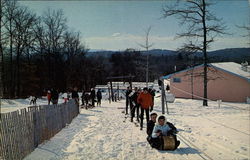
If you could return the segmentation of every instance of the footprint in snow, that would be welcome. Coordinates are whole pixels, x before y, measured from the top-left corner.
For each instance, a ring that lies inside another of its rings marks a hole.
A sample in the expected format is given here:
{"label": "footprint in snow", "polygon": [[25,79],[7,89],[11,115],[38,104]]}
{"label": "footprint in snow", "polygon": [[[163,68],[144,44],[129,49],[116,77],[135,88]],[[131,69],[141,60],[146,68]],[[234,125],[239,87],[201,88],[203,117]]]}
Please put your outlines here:
{"label": "footprint in snow", "polygon": [[243,147],[241,147],[242,150],[247,151],[247,148]]}

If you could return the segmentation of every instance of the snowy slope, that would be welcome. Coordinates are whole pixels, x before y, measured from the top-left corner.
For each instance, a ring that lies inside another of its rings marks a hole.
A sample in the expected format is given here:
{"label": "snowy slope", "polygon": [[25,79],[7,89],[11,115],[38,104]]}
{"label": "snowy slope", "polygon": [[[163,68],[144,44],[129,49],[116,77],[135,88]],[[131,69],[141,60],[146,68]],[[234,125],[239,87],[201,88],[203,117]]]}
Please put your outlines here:
{"label": "snowy slope", "polygon": [[[182,142],[176,151],[159,151],[151,148],[146,141],[146,127],[142,131],[133,123],[129,119],[125,119],[123,115],[125,100],[110,104],[106,101],[103,102],[102,107],[97,107],[89,110],[81,109],[81,114],[76,117],[69,126],[65,128],[50,140],[45,143],[40,145],[37,149],[25,158],[25,160],[62,160],[108,160],[143,160],[178,160],[189,159],[193,160],[206,159],[224,160],[235,159],[245,160],[250,159],[250,117],[249,104],[224,103],[218,108],[217,102],[209,102],[209,107],[202,107],[202,101],[194,100],[176,99],[175,103],[168,104],[170,114],[166,116],[170,122],[174,123],[179,130],[178,139]],[[160,103],[160,98],[156,98],[155,109],[159,114],[161,110]]]}

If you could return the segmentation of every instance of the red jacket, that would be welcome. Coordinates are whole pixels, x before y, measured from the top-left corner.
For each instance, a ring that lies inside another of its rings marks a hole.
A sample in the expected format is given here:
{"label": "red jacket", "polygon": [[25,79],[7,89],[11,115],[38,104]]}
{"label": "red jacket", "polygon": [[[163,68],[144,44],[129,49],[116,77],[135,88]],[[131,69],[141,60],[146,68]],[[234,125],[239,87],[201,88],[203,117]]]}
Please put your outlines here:
{"label": "red jacket", "polygon": [[137,101],[141,106],[143,109],[149,109],[152,105],[153,107],[152,97],[150,93],[145,93],[141,92],[138,97],[137,100]]}
{"label": "red jacket", "polygon": [[51,98],[51,93],[47,93],[47,99],[50,100]]}

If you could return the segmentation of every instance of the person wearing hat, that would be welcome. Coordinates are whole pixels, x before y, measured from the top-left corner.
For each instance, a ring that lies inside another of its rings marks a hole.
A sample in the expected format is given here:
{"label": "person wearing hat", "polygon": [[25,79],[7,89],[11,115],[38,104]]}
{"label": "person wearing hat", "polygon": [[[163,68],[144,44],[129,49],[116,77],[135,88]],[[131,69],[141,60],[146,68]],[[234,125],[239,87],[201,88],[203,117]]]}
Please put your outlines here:
{"label": "person wearing hat", "polygon": [[141,108],[141,115],[140,119],[141,117],[140,126],[140,130],[142,130],[143,126],[144,110],[146,113],[146,118],[148,123],[149,119],[149,108],[152,107],[153,103],[152,101],[152,97],[150,93],[148,93],[148,89],[147,88],[143,88],[143,92],[140,93],[137,99],[138,104],[140,104]]}

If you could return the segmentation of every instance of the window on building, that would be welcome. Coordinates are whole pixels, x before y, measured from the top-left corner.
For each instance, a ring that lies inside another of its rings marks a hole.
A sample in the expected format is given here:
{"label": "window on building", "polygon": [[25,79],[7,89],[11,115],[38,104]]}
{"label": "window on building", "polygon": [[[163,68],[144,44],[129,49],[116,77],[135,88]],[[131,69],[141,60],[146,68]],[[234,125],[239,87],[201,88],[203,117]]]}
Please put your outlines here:
{"label": "window on building", "polygon": [[176,83],[181,83],[181,78],[179,78],[175,77],[174,79],[173,77],[173,82]]}

